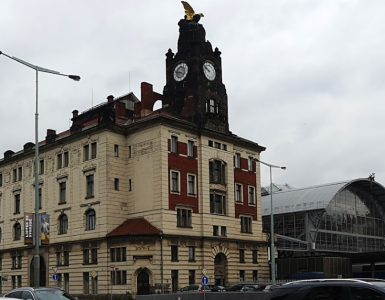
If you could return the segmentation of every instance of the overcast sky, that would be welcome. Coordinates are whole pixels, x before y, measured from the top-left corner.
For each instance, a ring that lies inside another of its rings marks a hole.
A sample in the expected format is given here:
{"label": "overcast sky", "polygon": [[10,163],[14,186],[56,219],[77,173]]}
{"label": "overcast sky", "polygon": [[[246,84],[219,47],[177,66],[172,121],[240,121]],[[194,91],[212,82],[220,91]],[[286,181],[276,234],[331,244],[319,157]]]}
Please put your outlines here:
{"label": "overcast sky", "polygon": [[[189,0],[195,12],[201,12],[205,15],[200,22],[206,28],[206,38],[222,52],[223,81],[228,93],[230,130],[235,134],[253,141],[267,148],[260,159],[274,165],[287,166],[287,171],[273,169],[273,181],[301,187],[366,177],[375,172],[377,181],[385,186],[385,145],[383,137],[383,122],[385,94],[385,21],[385,1],[381,0],[255,0],[219,1]],[[80,82],[49,74],[39,73],[39,138],[44,140],[47,128],[60,132],[69,128],[73,110],[83,111],[106,100],[107,95],[119,96],[132,91],[140,99],[140,83],[144,81],[153,84],[155,92],[162,93],[165,82],[165,54],[169,48],[177,52],[178,22],[185,15],[180,0],[103,0],[36,0],[32,1],[12,0],[1,0],[0,15],[0,50],[9,55],[17,57],[36,65],[66,74],[76,74],[82,76]],[[0,158],[6,150],[20,151],[26,142],[34,142],[35,94],[35,71],[0,55]],[[262,166],[262,184],[269,184],[269,168]]]}

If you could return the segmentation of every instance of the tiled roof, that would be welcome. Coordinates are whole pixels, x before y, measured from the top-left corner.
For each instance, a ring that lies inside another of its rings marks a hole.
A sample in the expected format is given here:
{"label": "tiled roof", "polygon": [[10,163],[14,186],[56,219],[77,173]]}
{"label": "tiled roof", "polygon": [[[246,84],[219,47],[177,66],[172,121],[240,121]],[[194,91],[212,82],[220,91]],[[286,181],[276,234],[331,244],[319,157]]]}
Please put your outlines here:
{"label": "tiled roof", "polygon": [[161,231],[147,221],[146,219],[142,218],[137,218],[135,219],[129,219],[124,222],[108,234],[107,233],[107,237],[119,236],[128,235],[150,235],[159,234],[160,232]]}

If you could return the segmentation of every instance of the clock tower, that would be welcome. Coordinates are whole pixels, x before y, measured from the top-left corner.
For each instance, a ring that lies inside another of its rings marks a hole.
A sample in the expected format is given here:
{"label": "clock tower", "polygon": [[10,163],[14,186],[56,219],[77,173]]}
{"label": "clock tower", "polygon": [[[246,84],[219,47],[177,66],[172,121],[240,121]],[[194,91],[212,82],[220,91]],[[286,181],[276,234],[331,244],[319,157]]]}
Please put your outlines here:
{"label": "clock tower", "polygon": [[187,18],[178,21],[179,28],[178,50],[175,55],[170,48],[166,54],[166,82],[163,93],[163,110],[173,115],[178,116],[194,123],[203,128],[225,133],[229,133],[227,96],[225,86],[222,82],[222,76],[221,53],[217,48],[213,51],[211,44],[205,37],[206,33],[204,27],[198,23],[199,19],[195,18],[191,20]]}

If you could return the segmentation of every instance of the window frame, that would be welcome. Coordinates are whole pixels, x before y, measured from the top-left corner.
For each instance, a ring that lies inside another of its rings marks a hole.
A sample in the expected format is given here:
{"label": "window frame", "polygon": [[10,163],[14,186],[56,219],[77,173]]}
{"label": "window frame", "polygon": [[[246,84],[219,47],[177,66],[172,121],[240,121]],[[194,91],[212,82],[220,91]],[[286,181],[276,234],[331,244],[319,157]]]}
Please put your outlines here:
{"label": "window frame", "polygon": [[241,233],[252,233],[252,217],[250,216],[240,216],[241,228]]}
{"label": "window frame", "polygon": [[194,157],[194,141],[190,140],[188,140],[187,149],[187,156],[190,157]]}
{"label": "window frame", "polygon": [[59,227],[58,234],[60,235],[69,233],[68,232],[68,227],[69,223],[68,220],[68,216],[65,214],[63,214],[59,216]]}
{"label": "window frame", "polygon": [[210,214],[227,215],[227,201],[226,192],[221,191],[217,191],[213,190],[215,191],[210,191]]}
{"label": "window frame", "polygon": [[170,145],[170,149],[171,153],[177,154],[178,152],[178,137],[174,135],[172,135],[171,138]]}
{"label": "window frame", "polygon": [[93,209],[88,209],[85,214],[86,216],[86,229],[87,231],[91,230],[95,230],[96,228],[96,211]]}
{"label": "window frame", "polygon": [[[170,171],[170,192],[176,194],[180,194],[180,171],[172,169]],[[172,175],[176,175],[176,179],[174,176]]]}
{"label": "window frame", "polygon": [[248,204],[251,205],[256,205],[256,190],[255,186],[251,185],[248,185]]}
{"label": "window frame", "polygon": [[172,262],[176,262],[179,261],[178,258],[178,250],[179,250],[177,245],[171,245],[171,260]]}
{"label": "window frame", "polygon": [[94,174],[90,174],[86,175],[86,198],[93,198],[94,196]]}
{"label": "window frame", "polygon": [[192,211],[191,209],[181,208],[177,208],[176,212],[177,214],[177,227],[183,227],[192,228]]}
{"label": "window frame", "polygon": [[235,153],[234,160],[234,167],[238,169],[242,168],[241,167],[241,154],[239,153]]}
{"label": "window frame", "polygon": [[[243,203],[243,184],[241,183],[235,182],[234,194],[235,202],[238,203]],[[239,189],[236,188],[238,187]]]}
{"label": "window frame", "polygon": [[[197,195],[196,186],[196,174],[188,173],[187,174],[187,194],[190,196],[195,196]],[[191,178],[193,179],[192,181],[190,180]]]}
{"label": "window frame", "polygon": [[66,181],[61,181],[63,182],[59,182],[59,204],[65,204],[66,202]]}

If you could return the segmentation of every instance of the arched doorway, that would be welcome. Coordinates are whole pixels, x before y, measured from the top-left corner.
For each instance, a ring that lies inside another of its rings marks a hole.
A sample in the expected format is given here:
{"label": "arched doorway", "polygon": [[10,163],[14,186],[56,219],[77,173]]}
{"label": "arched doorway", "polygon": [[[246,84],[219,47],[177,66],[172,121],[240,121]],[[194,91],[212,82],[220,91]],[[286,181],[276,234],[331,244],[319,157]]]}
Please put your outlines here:
{"label": "arched doorway", "polygon": [[219,285],[226,286],[227,284],[227,280],[226,276],[227,272],[227,258],[223,253],[219,253],[215,256],[214,263],[214,273],[215,285]]}
{"label": "arched doorway", "polygon": [[149,276],[147,272],[143,271],[141,271],[137,276],[137,295],[145,295],[150,294]]}
{"label": "arched doorway", "polygon": [[[44,259],[40,254],[40,282],[39,286],[44,287],[46,286],[46,264]],[[30,286],[33,287],[34,285],[34,257],[31,261],[30,266]]]}

